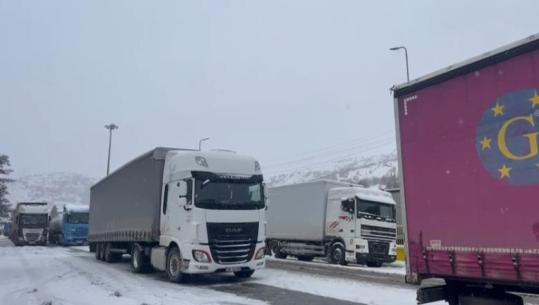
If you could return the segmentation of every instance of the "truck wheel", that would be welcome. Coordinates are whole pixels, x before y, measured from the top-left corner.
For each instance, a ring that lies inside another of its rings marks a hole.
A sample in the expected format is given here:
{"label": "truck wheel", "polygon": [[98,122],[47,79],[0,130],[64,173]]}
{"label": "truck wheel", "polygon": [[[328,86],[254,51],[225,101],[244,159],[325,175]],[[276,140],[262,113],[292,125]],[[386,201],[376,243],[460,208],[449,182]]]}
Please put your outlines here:
{"label": "truck wheel", "polygon": [[95,258],[98,260],[100,260],[100,254],[101,242],[100,244],[99,242],[95,244]]}
{"label": "truck wheel", "polygon": [[104,245],[104,255],[103,257],[104,261],[109,262],[107,263],[112,263],[116,261],[117,261],[117,255],[111,251],[112,249],[112,243],[109,242]]}
{"label": "truck wheel", "polygon": [[99,260],[104,261],[105,259],[105,243],[101,242],[100,244],[99,242]]}
{"label": "truck wheel", "polygon": [[310,256],[306,256],[302,255],[303,256],[297,256],[297,259],[300,261],[309,262],[313,261],[314,257]]}
{"label": "truck wheel", "polygon": [[381,267],[383,263],[379,261],[367,261],[366,264],[369,267]]}
{"label": "truck wheel", "polygon": [[62,246],[66,245],[65,244],[65,242],[63,234],[59,234],[58,236],[57,243]]}
{"label": "truck wheel", "polygon": [[240,271],[234,272],[234,275],[238,278],[244,279],[245,278],[249,278],[254,274],[255,270],[243,270],[245,271]]}
{"label": "truck wheel", "polygon": [[133,272],[138,273],[144,273],[149,271],[150,269],[150,264],[148,260],[148,258],[144,253],[143,249],[139,246],[138,245],[134,245],[132,250],[131,253],[131,265]]}
{"label": "truck wheel", "polygon": [[343,265],[347,265],[346,264],[345,250],[341,243],[333,243],[331,247],[329,255],[330,255],[329,259],[330,263]]}
{"label": "truck wheel", "polygon": [[94,243],[89,243],[89,249],[90,253],[92,253],[96,252],[96,244]]}
{"label": "truck wheel", "polygon": [[166,270],[170,281],[178,283],[187,281],[187,274],[182,273],[181,269],[182,259],[180,252],[178,248],[174,247],[174,248],[170,249],[167,255],[166,266]]}

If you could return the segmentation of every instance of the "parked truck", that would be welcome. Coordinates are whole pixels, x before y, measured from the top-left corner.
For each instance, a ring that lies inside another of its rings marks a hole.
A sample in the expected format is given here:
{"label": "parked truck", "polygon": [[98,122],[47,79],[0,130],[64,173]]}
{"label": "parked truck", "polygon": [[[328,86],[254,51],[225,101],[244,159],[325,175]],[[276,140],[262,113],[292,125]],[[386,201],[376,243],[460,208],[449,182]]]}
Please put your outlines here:
{"label": "parked truck", "polygon": [[522,298],[509,292],[539,293],[539,36],[536,35],[393,88],[397,129],[402,201],[407,257],[407,282],[418,283],[430,278],[444,279],[446,284],[432,287],[422,287],[417,291],[420,304],[444,299],[451,304],[522,304]]}
{"label": "parked truck", "polygon": [[9,236],[11,240],[16,246],[29,245],[46,245],[47,241],[48,227],[49,222],[48,207],[47,202],[19,202],[16,206],[12,214],[12,228]]}
{"label": "parked truck", "polygon": [[55,244],[66,246],[87,244],[88,238],[88,230],[89,208],[88,206],[82,205],[64,204],[60,209],[56,204],[51,210],[50,214],[51,218],[49,228],[49,242]]}
{"label": "parked truck", "polygon": [[268,189],[269,199],[269,205],[267,214],[268,224],[268,246],[277,258],[285,258],[289,256],[294,256],[303,261],[311,261],[315,257],[325,257],[330,262],[344,265],[350,262],[365,264],[372,267],[379,267],[384,263],[393,262],[396,258],[396,233],[395,202],[390,193],[374,189],[367,189],[358,185],[328,180],[317,180],[317,181],[281,186]]}
{"label": "parked truck", "polygon": [[91,187],[89,238],[91,250],[95,250],[97,259],[113,263],[126,253],[131,255],[131,265],[134,272],[145,272],[153,269],[165,271],[172,282],[186,281],[189,274],[223,272],[232,272],[239,278],[251,277],[255,270],[265,266],[265,200],[262,175],[260,165],[254,158],[230,152],[216,151],[207,152],[158,147],[131,161]]}

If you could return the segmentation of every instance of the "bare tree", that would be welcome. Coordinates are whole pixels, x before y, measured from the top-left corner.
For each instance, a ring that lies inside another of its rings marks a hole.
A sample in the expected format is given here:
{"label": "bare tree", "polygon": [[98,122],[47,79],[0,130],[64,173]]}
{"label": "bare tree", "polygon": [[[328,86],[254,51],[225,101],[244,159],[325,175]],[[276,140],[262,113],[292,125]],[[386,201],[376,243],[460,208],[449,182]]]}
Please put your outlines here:
{"label": "bare tree", "polygon": [[7,188],[7,184],[13,180],[7,177],[12,171],[10,167],[9,157],[6,155],[0,154],[0,217],[7,217],[9,210],[9,201],[7,198],[8,192]]}

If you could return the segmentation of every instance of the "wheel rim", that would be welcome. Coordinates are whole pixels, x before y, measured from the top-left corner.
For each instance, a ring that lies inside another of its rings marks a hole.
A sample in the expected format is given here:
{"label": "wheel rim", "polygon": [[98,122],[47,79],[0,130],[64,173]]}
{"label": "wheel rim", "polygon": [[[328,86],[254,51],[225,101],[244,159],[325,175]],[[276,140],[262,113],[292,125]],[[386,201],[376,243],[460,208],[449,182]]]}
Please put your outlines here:
{"label": "wheel rim", "polygon": [[334,250],[334,259],[336,262],[340,262],[342,258],[342,250],[338,247],[337,246]]}
{"label": "wheel rim", "polygon": [[138,262],[139,256],[138,250],[134,250],[133,253],[133,265],[136,270],[137,268],[138,270],[139,266]]}
{"label": "wheel rim", "polygon": [[176,276],[179,274],[180,268],[180,262],[179,258],[175,255],[172,255],[169,261],[169,271],[172,276]]}

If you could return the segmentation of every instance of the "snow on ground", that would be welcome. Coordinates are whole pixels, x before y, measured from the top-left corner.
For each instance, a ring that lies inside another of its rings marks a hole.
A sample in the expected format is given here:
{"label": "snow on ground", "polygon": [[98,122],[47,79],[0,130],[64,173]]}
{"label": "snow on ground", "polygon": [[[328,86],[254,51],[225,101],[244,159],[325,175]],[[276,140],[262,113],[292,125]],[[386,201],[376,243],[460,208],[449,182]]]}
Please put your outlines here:
{"label": "snow on ground", "polygon": [[316,259],[312,262],[308,262],[300,261],[292,257],[285,259],[279,259],[272,257],[266,257],[270,260],[276,260],[280,262],[292,261],[296,264],[313,265],[321,266],[319,265],[326,265],[327,268],[345,269],[352,270],[360,270],[368,272],[373,272],[387,274],[405,275],[406,273],[405,262],[395,262],[388,264],[384,264],[382,267],[376,268],[367,267],[363,265],[350,264],[346,266],[337,265],[329,264],[325,261],[320,259]]}
{"label": "snow on ground", "polygon": [[230,294],[188,285],[180,285],[168,282],[164,277],[157,275],[136,275],[130,272],[127,264],[118,263],[113,265],[96,262],[90,254],[67,248],[35,247],[0,247],[0,304],[33,305],[47,304],[60,305],[99,305],[103,304],[124,305],[191,304],[210,305],[214,304],[261,305],[266,303]]}
{"label": "snow on ground", "polygon": [[[266,269],[259,271],[255,279],[257,283],[324,296],[337,299],[354,302],[358,302],[371,305],[416,305],[416,287],[406,288],[401,288],[376,284],[371,284],[366,282],[313,275],[305,273],[293,272],[274,269]],[[447,303],[442,302],[430,303],[440,305]]]}
{"label": "snow on ground", "polygon": [[[257,305],[268,304],[241,295],[247,286],[262,290],[268,286],[337,299],[343,301],[358,302],[371,305],[415,305],[415,287],[411,287],[377,284],[364,281],[317,275],[306,272],[299,272],[274,269],[265,269],[257,271],[252,279],[245,281],[246,286],[238,282],[238,288],[221,292],[217,287],[223,285],[234,288],[236,281],[222,280],[199,281],[189,284],[179,284],[169,283],[165,273],[156,273],[140,275],[131,273],[128,262],[109,264],[96,261],[93,254],[88,252],[88,246],[66,248],[58,247],[1,247],[0,241],[0,304],[33,305],[49,304],[58,305],[99,305],[103,304],[120,305],[171,305],[176,304],[189,305],[193,304],[202,305]],[[391,272],[403,266],[387,267]],[[297,297],[296,304],[303,304],[301,297]],[[352,267],[332,266],[338,268],[364,268]]]}

